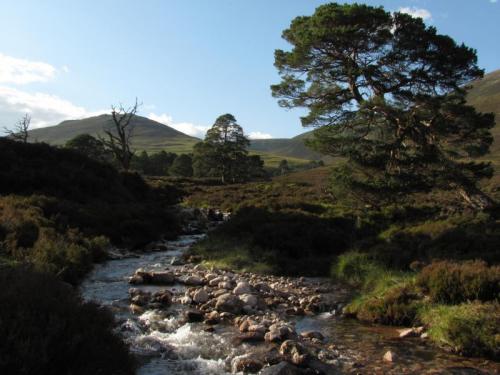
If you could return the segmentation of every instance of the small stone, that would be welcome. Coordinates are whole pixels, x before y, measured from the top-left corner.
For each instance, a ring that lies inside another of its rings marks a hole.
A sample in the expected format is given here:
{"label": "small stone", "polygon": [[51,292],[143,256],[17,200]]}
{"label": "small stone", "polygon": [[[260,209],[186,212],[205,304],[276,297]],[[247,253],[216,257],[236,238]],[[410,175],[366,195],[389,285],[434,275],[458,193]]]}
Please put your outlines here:
{"label": "small stone", "polygon": [[389,362],[394,362],[396,358],[396,354],[395,353],[391,351],[388,351],[384,354],[383,359],[384,361]]}

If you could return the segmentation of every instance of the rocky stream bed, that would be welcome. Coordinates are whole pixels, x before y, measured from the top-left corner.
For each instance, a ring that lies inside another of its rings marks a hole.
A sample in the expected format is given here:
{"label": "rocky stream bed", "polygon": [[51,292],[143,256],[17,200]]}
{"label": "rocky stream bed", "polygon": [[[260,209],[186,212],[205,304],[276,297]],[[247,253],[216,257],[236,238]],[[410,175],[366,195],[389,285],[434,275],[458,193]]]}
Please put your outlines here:
{"label": "rocky stream bed", "polygon": [[271,375],[327,374],[499,374],[500,368],[497,363],[480,359],[467,359],[438,350],[429,343],[422,328],[418,327],[409,330],[367,325],[341,316],[341,310],[351,295],[350,291],[325,279],[294,278],[259,275],[248,273],[239,274],[223,270],[208,269],[183,259],[186,250],[204,234],[184,235],[177,240],[154,244],[149,252],[124,256],[97,266],[82,285],[81,292],[84,298],[109,307],[116,317],[118,332],[128,344],[140,363],[138,375],[256,373]]}

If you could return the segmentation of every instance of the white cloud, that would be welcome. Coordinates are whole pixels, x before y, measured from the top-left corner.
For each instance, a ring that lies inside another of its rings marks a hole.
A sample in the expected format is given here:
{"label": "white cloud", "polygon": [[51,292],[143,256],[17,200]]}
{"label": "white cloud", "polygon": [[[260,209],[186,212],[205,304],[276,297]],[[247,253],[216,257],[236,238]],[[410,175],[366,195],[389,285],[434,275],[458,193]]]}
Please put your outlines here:
{"label": "white cloud", "polygon": [[263,133],[259,131],[255,131],[257,132],[251,132],[247,135],[251,139],[270,139],[274,137],[272,135],[267,133]]}
{"label": "white cloud", "polygon": [[160,114],[150,113],[147,117],[153,120],[169,126],[179,131],[188,135],[200,138],[204,137],[206,132],[209,128],[208,126],[196,125],[192,123],[184,122],[174,122],[172,116],[165,114]]}
{"label": "white cloud", "polygon": [[55,76],[56,70],[52,65],[43,62],[33,61],[11,57],[0,53],[0,83],[25,84],[36,82],[47,82]]}
{"label": "white cloud", "polygon": [[491,3],[496,3],[499,1],[497,0],[490,0]]}
{"label": "white cloud", "polygon": [[430,11],[426,9],[414,7],[400,7],[398,11],[402,13],[405,13],[410,15],[413,17],[417,18],[421,18],[424,20],[428,20],[432,19],[432,15]]}
{"label": "white cloud", "polygon": [[64,120],[83,118],[111,112],[109,110],[89,111],[83,107],[74,104],[57,96],[45,93],[31,93],[13,88],[4,86],[0,86],[0,119],[2,123],[9,125],[16,119],[20,118],[24,113],[29,113],[32,117],[32,127],[36,128],[55,125]]}

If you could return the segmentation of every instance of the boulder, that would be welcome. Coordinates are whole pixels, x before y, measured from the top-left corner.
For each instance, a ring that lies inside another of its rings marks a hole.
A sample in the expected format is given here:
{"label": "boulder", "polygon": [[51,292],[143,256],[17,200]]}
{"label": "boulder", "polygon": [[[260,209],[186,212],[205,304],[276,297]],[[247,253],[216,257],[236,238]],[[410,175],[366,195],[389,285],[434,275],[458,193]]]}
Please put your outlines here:
{"label": "boulder", "polygon": [[194,286],[199,286],[204,284],[204,280],[199,277],[194,275],[190,275],[182,279],[181,282],[185,284],[185,285]]}
{"label": "boulder", "polygon": [[299,368],[287,362],[284,361],[277,364],[263,369],[260,374],[263,375],[302,375],[304,372]]}
{"label": "boulder", "polygon": [[168,290],[164,290],[164,291],[155,292],[153,295],[152,301],[158,303],[159,303],[164,306],[168,306],[171,304],[172,300],[172,294]]}
{"label": "boulder", "polygon": [[264,365],[260,360],[253,356],[249,355],[243,355],[234,358],[231,363],[231,369],[233,373],[241,373],[239,372],[248,373],[257,373],[261,370]]}
{"label": "boulder", "polygon": [[253,290],[253,288],[246,282],[238,282],[236,286],[233,291],[234,294],[237,295],[251,294]]}
{"label": "boulder", "polygon": [[293,339],[296,335],[294,330],[290,327],[286,325],[285,325],[274,324],[269,327],[269,331],[265,335],[265,340],[269,342],[280,342],[289,339]]}
{"label": "boulder", "polygon": [[249,306],[253,308],[257,306],[259,301],[258,300],[257,296],[256,296],[252,294],[243,294],[239,296],[239,298],[243,303],[245,305]]}
{"label": "boulder", "polygon": [[309,358],[309,354],[304,346],[296,341],[292,340],[285,340],[281,345],[279,349],[279,353],[289,361],[296,365],[300,366],[304,366]]}
{"label": "boulder", "polygon": [[205,303],[209,300],[209,296],[207,292],[203,289],[198,289],[193,295],[193,301],[196,303],[201,304]]}
{"label": "boulder", "polygon": [[200,322],[204,320],[204,313],[196,309],[190,309],[184,312],[184,316],[188,322]]}
{"label": "boulder", "polygon": [[174,283],[175,281],[175,277],[173,273],[167,271],[163,271],[161,272],[151,272],[150,275],[150,281],[148,281],[152,284],[161,285],[170,285]]}
{"label": "boulder", "polygon": [[243,306],[243,302],[237,297],[231,294],[227,293],[218,297],[215,308],[219,311],[226,312],[237,315],[241,312]]}

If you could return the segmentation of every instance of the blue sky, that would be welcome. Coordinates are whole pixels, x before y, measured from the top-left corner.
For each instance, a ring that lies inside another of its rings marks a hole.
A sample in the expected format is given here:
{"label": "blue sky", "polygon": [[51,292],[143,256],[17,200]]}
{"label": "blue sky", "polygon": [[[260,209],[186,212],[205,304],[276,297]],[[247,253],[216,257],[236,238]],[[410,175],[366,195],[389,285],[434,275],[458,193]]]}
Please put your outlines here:
{"label": "blue sky", "polygon": [[[202,136],[218,115],[230,112],[252,137],[291,137],[304,131],[299,120],[302,110],[287,111],[279,107],[270,93],[269,85],[280,81],[272,62],[275,48],[288,48],[280,34],[295,16],[311,14],[317,6],[328,1],[304,0],[146,0],[141,1],[113,0],[50,1],[2,0],[0,19],[0,124],[10,126],[27,111],[31,112],[34,126],[55,125],[63,119],[84,117],[108,111],[110,105],[122,102],[129,105],[137,97],[142,101],[141,114],[171,125],[193,135]],[[363,2],[373,5],[381,5],[392,11],[401,9],[422,16],[428,24],[436,25],[439,32],[450,35],[456,40],[477,49],[480,66],[488,72],[500,68],[500,1],[492,0],[379,0]]]}

